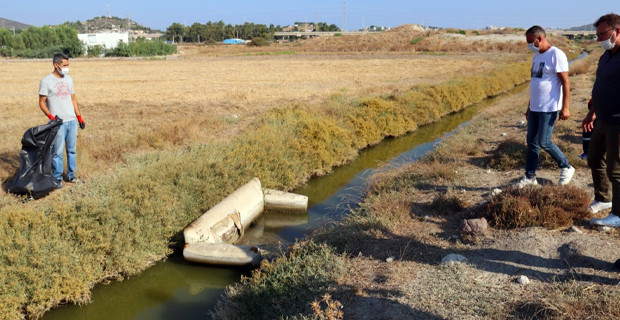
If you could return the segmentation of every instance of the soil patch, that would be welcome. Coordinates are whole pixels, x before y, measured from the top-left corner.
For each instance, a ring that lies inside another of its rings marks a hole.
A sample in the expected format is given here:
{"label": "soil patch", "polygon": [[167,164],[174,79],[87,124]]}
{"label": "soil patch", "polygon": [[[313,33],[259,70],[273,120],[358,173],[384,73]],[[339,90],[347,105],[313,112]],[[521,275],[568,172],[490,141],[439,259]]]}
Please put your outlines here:
{"label": "soil patch", "polygon": [[[617,298],[620,274],[613,264],[619,257],[620,238],[616,229],[603,231],[590,226],[587,220],[554,230],[539,227],[505,230],[490,228],[472,242],[461,238],[459,224],[464,216],[482,216],[480,204],[489,200],[495,189],[506,190],[523,175],[523,166],[501,171],[488,167],[490,157],[502,142],[513,140],[525,144],[524,113],[528,99],[528,90],[500,100],[471,121],[467,127],[443,142],[451,152],[448,160],[441,150],[434,156],[454,168],[455,177],[451,180],[437,179],[429,183],[368,195],[362,209],[388,221],[363,233],[359,246],[346,248],[352,268],[341,279],[332,297],[343,303],[344,319],[467,319],[544,318],[565,319],[586,317],[616,319],[618,314],[604,310],[611,306],[595,307],[598,292],[606,292]],[[557,123],[553,140],[561,146],[571,163],[577,170],[571,183],[592,198],[591,175],[584,161],[577,158],[581,151],[581,133],[579,125],[585,114],[592,78],[590,73],[571,77],[572,94],[571,119]],[[465,204],[467,213],[447,214],[437,213],[431,203],[440,196],[456,198]],[[560,169],[549,166],[538,171],[538,181],[543,185],[557,184]],[[393,168],[380,174],[391,177],[402,177],[423,170],[413,164],[402,168]],[[449,254],[462,254],[468,262],[441,265],[441,259]],[[530,284],[521,284],[516,281],[519,276],[527,276]],[[582,301],[587,307],[569,302],[571,298]],[[387,178],[382,184],[389,184],[392,178]],[[605,216],[609,212],[601,212],[595,216]]]}

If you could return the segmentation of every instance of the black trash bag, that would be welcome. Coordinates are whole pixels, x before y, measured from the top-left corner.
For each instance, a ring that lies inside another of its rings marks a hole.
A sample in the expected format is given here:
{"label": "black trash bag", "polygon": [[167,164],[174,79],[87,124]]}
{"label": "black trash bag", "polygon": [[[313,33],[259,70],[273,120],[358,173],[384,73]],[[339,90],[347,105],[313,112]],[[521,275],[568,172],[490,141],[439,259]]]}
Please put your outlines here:
{"label": "black trash bag", "polygon": [[56,135],[63,120],[58,117],[46,124],[28,129],[24,134],[21,142],[22,146],[20,154],[20,164],[19,169],[12,182],[9,188],[9,192],[22,195],[27,194],[35,197],[47,194],[57,188],[57,183],[52,174],[52,167],[53,145]]}

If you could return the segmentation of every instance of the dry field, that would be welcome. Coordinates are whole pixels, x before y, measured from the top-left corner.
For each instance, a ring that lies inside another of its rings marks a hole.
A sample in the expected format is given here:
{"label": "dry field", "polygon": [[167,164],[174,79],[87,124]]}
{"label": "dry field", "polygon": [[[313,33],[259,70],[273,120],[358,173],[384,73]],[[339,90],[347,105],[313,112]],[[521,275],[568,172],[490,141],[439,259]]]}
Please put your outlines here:
{"label": "dry field", "polygon": [[[354,157],[358,149],[380,141],[384,136],[397,136],[489,96],[504,92],[527,79],[526,51],[521,44],[509,44],[504,51],[488,52],[437,50],[418,55],[414,51],[358,53],[293,51],[285,45],[231,52],[231,47],[210,47],[207,53],[200,47],[180,47],[180,54],[164,59],[74,59],[70,67],[87,127],[78,138],[78,174],[87,181],[53,193],[44,199],[23,204],[5,193],[0,193],[0,238],[5,239],[0,245],[0,313],[10,312],[16,317],[36,317],[62,302],[87,303],[92,285],[105,280],[134,275],[170,254],[178,232],[236,185],[250,177],[259,176],[266,186],[292,188],[315,174],[323,174]],[[36,104],[39,79],[52,70],[50,60],[0,60],[4,72],[0,77],[0,94],[4,107],[0,117],[0,178],[4,188],[17,168],[20,137],[27,128],[46,121]],[[409,38],[401,35],[405,46],[412,51]]]}
{"label": "dry field", "polygon": [[[72,59],[71,74],[74,78],[78,100],[87,125],[86,130],[80,132],[78,144],[78,163],[80,176],[89,177],[123,159],[124,154],[152,148],[159,149],[173,147],[192,141],[204,141],[212,139],[226,139],[240,130],[256,116],[271,108],[300,104],[319,105],[334,94],[350,97],[379,92],[389,92],[406,89],[416,84],[440,82],[463,74],[482,73],[494,67],[498,58],[487,54],[456,55],[372,54],[361,55],[321,54],[253,55],[203,54],[192,48],[181,48],[181,55],[158,60],[114,59]],[[28,128],[46,122],[36,103],[39,80],[51,70],[51,60],[20,60],[0,59],[0,105],[4,106],[0,118],[0,180],[7,182],[17,169],[21,135]],[[500,59],[512,59],[510,54]]]}

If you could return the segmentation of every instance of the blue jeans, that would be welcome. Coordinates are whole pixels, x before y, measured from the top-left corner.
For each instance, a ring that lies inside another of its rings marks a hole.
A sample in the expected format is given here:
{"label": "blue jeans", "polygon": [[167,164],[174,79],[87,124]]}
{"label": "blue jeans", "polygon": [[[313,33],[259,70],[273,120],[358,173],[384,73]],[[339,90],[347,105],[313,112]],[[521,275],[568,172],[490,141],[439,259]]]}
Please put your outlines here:
{"label": "blue jeans", "polygon": [[567,159],[557,146],[551,141],[551,137],[555,122],[558,116],[558,112],[534,112],[530,111],[528,116],[527,139],[526,165],[525,172],[526,177],[530,179],[535,177],[539,162],[539,152],[541,148],[547,152],[557,163],[560,168],[568,168],[570,165]]}
{"label": "blue jeans", "polygon": [[68,161],[67,168],[67,179],[70,180],[76,177],[75,173],[76,171],[76,154],[77,132],[77,120],[65,122],[59,127],[59,129],[53,145],[52,170],[53,175],[56,180],[62,180],[63,168],[63,154],[66,144],[67,160]]}

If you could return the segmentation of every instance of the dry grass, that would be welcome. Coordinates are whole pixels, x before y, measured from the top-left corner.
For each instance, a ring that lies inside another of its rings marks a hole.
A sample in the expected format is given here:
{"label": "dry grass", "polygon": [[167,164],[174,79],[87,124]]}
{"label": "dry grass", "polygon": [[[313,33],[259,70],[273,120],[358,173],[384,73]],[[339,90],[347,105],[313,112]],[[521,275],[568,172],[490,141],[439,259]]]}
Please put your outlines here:
{"label": "dry grass", "polygon": [[591,52],[590,52],[588,56],[577,61],[571,64],[569,70],[569,76],[573,76],[586,73],[592,70],[592,68],[597,67],[599,58],[603,53],[601,49],[597,49]]}
{"label": "dry grass", "polygon": [[526,301],[514,302],[514,318],[527,320],[538,319],[564,320],[575,319],[616,319],[620,318],[620,289],[616,286],[585,285],[574,282],[566,283],[555,283],[549,286]]}
{"label": "dry grass", "polygon": [[572,225],[593,217],[587,210],[587,206],[590,201],[590,196],[584,193],[581,189],[569,185],[567,186],[542,186],[538,188],[510,188],[492,198],[485,206],[485,215],[491,224],[499,228],[518,228],[540,226],[553,229]]}
{"label": "dry grass", "polygon": [[[507,139],[499,144],[495,150],[494,150],[489,158],[488,164],[490,168],[503,171],[511,170],[517,167],[521,167],[525,166],[526,158],[526,152],[527,148],[526,143],[513,139]],[[557,164],[548,153],[541,149],[539,155],[539,168],[557,168]],[[570,150],[566,143],[562,141],[559,146],[561,150]]]}
{"label": "dry grass", "polygon": [[[323,174],[354,157],[358,149],[376,143],[386,136],[397,136],[527,80],[528,72],[522,55],[485,54],[432,57],[407,54],[335,55],[288,55],[239,56],[226,52],[222,57],[201,55],[181,56],[174,60],[72,60],[72,71],[88,129],[80,132],[78,162],[81,175],[88,178],[88,183],[55,193],[41,201],[23,204],[5,194],[1,195],[0,287],[3,314],[36,317],[60,302],[87,302],[91,286],[103,280],[136,274],[170,253],[179,230],[237,186],[258,175],[267,187],[290,189],[314,175]],[[43,117],[35,104],[38,80],[49,70],[49,61],[0,60],[0,64],[7,73],[21,77],[0,76],[0,101],[8,106],[0,118],[5,125],[0,130],[5,138],[0,144],[0,162],[15,165],[21,134],[26,128],[41,123]],[[417,181],[424,183],[453,179],[456,171],[436,159],[429,159],[427,164],[437,163],[435,173],[431,165]],[[382,204],[386,210],[395,212],[385,221],[409,219],[407,197],[395,205]],[[371,235],[382,233],[384,220],[366,229]],[[3,165],[0,178],[5,181],[13,173]],[[306,307],[320,296],[308,296]],[[486,76],[457,76],[472,73]]]}
{"label": "dry grass", "polygon": [[[526,80],[523,63],[502,65],[485,77],[464,77],[434,85],[415,86],[406,91],[354,99],[330,99],[327,105],[320,107],[311,105],[275,108],[264,113],[242,133],[230,139],[201,144],[195,143],[176,150],[130,155],[112,174],[100,175],[88,182],[34,203],[6,205],[1,211],[0,228],[8,233],[0,245],[0,255],[14,258],[0,260],[0,267],[17,299],[1,307],[8,312],[19,310],[34,318],[61,301],[87,302],[89,288],[98,281],[138,273],[155,261],[165,258],[170,252],[170,242],[177,241],[175,234],[226,194],[252,177],[258,176],[266,187],[288,190],[299,185],[313,175],[325,174],[334,167],[351,159],[359,149],[379,141],[386,136],[398,136],[489,96]],[[41,268],[32,268],[35,259],[55,261],[53,267],[43,264]],[[42,287],[35,284],[49,280],[49,274],[62,274]],[[69,248],[74,259],[63,261],[65,248]],[[19,217],[23,223],[16,224],[8,217]],[[32,280],[22,282],[17,279],[24,276]],[[83,271],[74,274],[76,265]]]}
{"label": "dry grass", "polygon": [[[510,243],[517,240],[519,232],[497,231],[482,246],[464,245],[452,236],[457,230],[458,215],[442,215],[447,211],[473,210],[481,213],[480,207],[468,207],[450,188],[463,188],[463,193],[484,194],[485,200],[497,181],[485,179],[482,172],[486,171],[489,159],[499,153],[514,155],[523,151],[523,145],[513,140],[510,144],[500,145],[506,135],[499,135],[500,129],[524,136],[524,128],[506,120],[522,116],[516,107],[523,107],[528,98],[525,93],[511,103],[511,112],[506,108],[475,122],[442,142],[437,150],[420,162],[385,171],[374,177],[365,200],[343,222],[318,230],[313,239],[335,248],[336,252],[348,254],[348,268],[329,293],[342,305],[345,318],[358,319],[371,314],[388,319],[431,319],[438,318],[479,319],[618,319],[620,291],[615,286],[596,284],[596,280],[584,276],[585,281],[557,280],[552,276],[545,279],[534,279],[532,284],[523,287],[514,282],[515,274],[534,272],[545,263],[556,259],[554,242],[543,244],[534,243],[531,248],[519,247],[527,242]],[[584,209],[590,199],[587,190],[570,185],[561,187],[545,186],[535,189],[508,189],[491,199],[485,207],[493,213],[491,222],[503,228],[542,226],[554,229],[581,222],[590,216]],[[443,266],[437,265],[443,256],[454,251],[472,255],[478,252],[487,263],[478,265],[474,262]],[[596,266],[584,265],[584,269],[601,276],[602,282],[615,283],[618,278],[601,264]],[[597,232],[569,236],[559,231],[543,231],[551,237],[575,239],[581,243],[587,237],[598,237]],[[565,140],[574,132],[574,122],[566,121],[559,124],[558,134]],[[509,178],[502,172],[492,172],[504,189]],[[542,228],[524,229],[523,237],[528,238],[539,233]],[[610,238],[600,235],[611,247],[616,243],[613,232]],[[574,270],[554,266],[556,271],[563,275]],[[513,162],[510,174],[515,176],[520,164]],[[571,154],[576,143],[565,142]],[[509,259],[504,256],[516,254],[517,259]],[[471,170],[469,174],[458,174],[458,171]],[[474,183],[469,184],[465,177],[473,178]],[[584,109],[576,108],[575,117]],[[365,103],[366,107],[381,104]]]}
{"label": "dry grass", "polygon": [[[79,102],[87,124],[87,129],[80,132],[78,160],[80,176],[91,177],[120,161],[128,154],[146,150],[174,148],[186,143],[225,139],[235,134],[259,114],[269,109],[294,104],[320,104],[333,95],[356,96],[362,94],[408,89],[412,85],[442,81],[464,72],[476,71],[482,73],[493,67],[494,62],[480,57],[457,57],[437,59],[402,55],[353,57],[333,56],[294,56],[230,57],[211,58],[203,56],[165,60],[119,60],[73,59],[71,65]],[[4,107],[0,120],[3,124],[0,129],[3,138],[0,144],[0,180],[4,181],[12,176],[17,167],[21,136],[27,128],[44,123],[45,119],[36,105],[39,79],[51,70],[49,61],[12,60],[0,59],[0,66],[5,70],[0,77],[0,102]]]}

